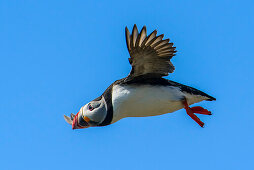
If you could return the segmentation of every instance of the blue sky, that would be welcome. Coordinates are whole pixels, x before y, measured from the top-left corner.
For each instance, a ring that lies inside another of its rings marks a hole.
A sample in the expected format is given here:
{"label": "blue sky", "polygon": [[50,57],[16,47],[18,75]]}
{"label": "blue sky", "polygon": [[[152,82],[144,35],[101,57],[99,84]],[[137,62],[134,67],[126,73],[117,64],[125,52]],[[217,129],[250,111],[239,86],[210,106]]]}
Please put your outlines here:
{"label": "blue sky", "polygon": [[[253,169],[254,134],[253,73],[254,59],[253,55],[254,23],[253,1],[220,0],[208,1],[199,0],[161,1],[144,0],[140,1],[131,0],[127,1],[105,1],[77,0],[73,1],[25,0],[0,0],[0,55],[1,59],[0,66],[1,81],[0,86],[1,95],[0,102],[1,121],[0,126],[0,153],[1,170],[28,170],[75,169],[106,170],[153,169],[224,170]],[[128,54],[125,43],[124,30],[125,26],[131,27],[136,23],[139,29],[145,24],[149,33],[157,28],[159,34],[164,33],[166,38],[170,38],[177,48],[178,52],[172,61],[176,68],[175,72],[167,78],[199,89],[217,98],[217,102],[203,102],[198,104],[212,111],[214,116],[198,116],[206,123],[206,127],[202,129],[182,110],[173,113],[155,117],[139,118],[127,118],[107,127],[93,128],[73,131],[63,118],[63,114],[77,113],[81,106],[100,95],[113,81],[124,77],[129,73]]]}

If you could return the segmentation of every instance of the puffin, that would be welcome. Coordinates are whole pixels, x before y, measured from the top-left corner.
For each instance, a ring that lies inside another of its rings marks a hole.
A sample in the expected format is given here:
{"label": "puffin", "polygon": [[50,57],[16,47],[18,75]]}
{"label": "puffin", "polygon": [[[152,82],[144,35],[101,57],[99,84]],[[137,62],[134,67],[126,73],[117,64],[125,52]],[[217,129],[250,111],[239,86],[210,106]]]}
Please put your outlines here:
{"label": "puffin", "polygon": [[195,114],[211,115],[211,112],[200,106],[190,107],[190,105],[203,101],[213,101],[217,99],[199,90],[164,78],[163,77],[173,73],[175,69],[174,65],[170,61],[177,51],[175,49],[169,39],[163,39],[164,35],[162,34],[157,36],[157,30],[154,30],[151,34],[147,36],[146,26],[144,26],[139,33],[136,24],[133,27],[131,35],[127,27],[125,29],[126,42],[128,51],[130,55],[129,62],[132,68],[127,77],[117,80],[106,89],[102,95],[91,101],[83,106],[76,115],[71,112],[70,117],[64,115],[64,120],[72,126],[72,129],[81,129],[91,127],[100,127],[109,125],[127,117],[144,117],[162,115],[162,114],[171,113],[184,108],[186,112],[200,127],[204,127],[204,123]]}

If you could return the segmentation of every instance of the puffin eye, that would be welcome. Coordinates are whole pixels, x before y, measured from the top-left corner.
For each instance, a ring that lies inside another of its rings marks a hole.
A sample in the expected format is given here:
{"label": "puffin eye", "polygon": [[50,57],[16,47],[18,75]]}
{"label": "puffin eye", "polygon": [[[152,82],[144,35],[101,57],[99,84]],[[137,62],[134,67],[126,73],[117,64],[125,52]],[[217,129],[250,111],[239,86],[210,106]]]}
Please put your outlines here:
{"label": "puffin eye", "polygon": [[92,107],[90,103],[88,105],[88,109],[91,111],[95,109]]}

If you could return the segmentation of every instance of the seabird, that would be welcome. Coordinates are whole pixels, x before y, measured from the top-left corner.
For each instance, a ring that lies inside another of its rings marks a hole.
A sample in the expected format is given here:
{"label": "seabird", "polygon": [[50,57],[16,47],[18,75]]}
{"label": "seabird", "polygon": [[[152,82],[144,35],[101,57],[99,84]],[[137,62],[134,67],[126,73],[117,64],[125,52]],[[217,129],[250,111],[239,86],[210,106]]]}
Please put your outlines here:
{"label": "seabird", "polygon": [[173,112],[184,108],[189,116],[203,128],[204,124],[194,113],[206,115],[211,115],[211,112],[199,106],[189,107],[191,105],[205,100],[210,101],[216,100],[215,98],[199,90],[164,78],[163,77],[176,70],[170,60],[175,55],[176,51],[169,39],[163,39],[164,34],[157,36],[156,30],[147,36],[145,25],[139,33],[137,27],[135,24],[131,34],[126,26],[125,31],[127,48],[130,55],[129,62],[132,67],[131,71],[127,77],[116,81],[108,87],[102,95],[83,106],[76,115],[72,114],[69,116],[64,115],[66,122],[72,125],[72,129],[79,129],[91,127],[106,126],[114,123],[123,118],[130,117],[143,117],[160,115]]}

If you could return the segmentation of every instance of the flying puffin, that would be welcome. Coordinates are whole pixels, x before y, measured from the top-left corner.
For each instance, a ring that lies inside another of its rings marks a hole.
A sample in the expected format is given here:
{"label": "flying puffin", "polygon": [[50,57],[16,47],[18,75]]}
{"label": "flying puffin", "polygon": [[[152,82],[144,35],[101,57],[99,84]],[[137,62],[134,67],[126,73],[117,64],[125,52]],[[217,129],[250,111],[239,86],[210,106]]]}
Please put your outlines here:
{"label": "flying puffin", "polygon": [[201,91],[191,87],[169,80],[162,78],[175,70],[175,69],[170,60],[176,53],[175,47],[173,47],[173,43],[170,43],[168,39],[163,40],[163,34],[158,36],[156,29],[147,37],[145,25],[139,33],[137,27],[135,24],[131,35],[127,27],[125,28],[126,42],[130,56],[129,61],[132,67],[131,71],[127,77],[116,81],[108,87],[102,95],[83,106],[76,115],[72,114],[69,116],[64,115],[66,122],[72,125],[72,129],[79,129],[91,127],[106,126],[114,123],[125,117],[143,117],[160,115],[173,112],[178,110],[184,108],[189,116],[203,128],[204,124],[194,113],[206,115],[211,115],[211,112],[199,106],[193,107],[188,106],[205,100],[210,101],[216,100],[215,98]]}

